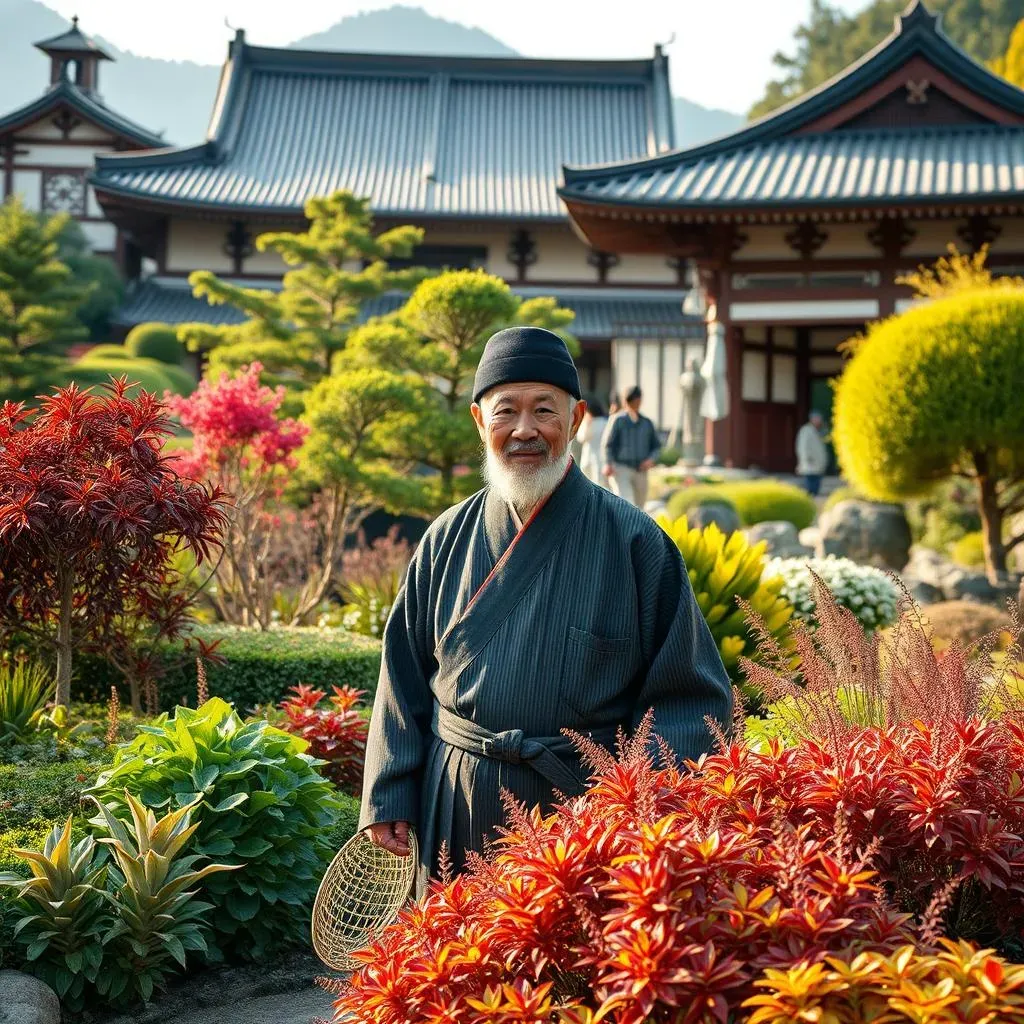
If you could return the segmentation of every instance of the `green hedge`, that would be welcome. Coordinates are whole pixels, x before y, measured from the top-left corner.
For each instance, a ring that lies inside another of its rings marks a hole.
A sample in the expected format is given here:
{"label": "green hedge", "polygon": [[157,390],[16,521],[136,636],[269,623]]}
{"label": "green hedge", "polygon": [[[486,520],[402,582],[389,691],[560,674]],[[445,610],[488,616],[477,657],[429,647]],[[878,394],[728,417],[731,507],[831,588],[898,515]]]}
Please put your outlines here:
{"label": "green hedge", "polygon": [[666,504],[666,512],[669,518],[674,520],[684,517],[689,510],[702,505],[711,504],[725,505],[739,513],[734,502],[725,494],[721,485],[705,484],[697,484],[680,489],[672,494]]}
{"label": "green hedge", "polygon": [[176,329],[165,323],[140,323],[130,331],[125,340],[125,348],[132,356],[149,359],[172,365],[182,365],[186,354],[184,346],[178,339]]}
{"label": "green hedge", "polygon": [[[224,626],[196,626],[193,634],[208,643],[221,640],[216,651],[226,659],[225,665],[207,664],[208,692],[233,703],[242,715],[259,704],[278,703],[292,686],[304,683],[324,688],[345,685],[368,691],[368,700],[375,691],[380,664],[380,642],[341,630],[321,630],[314,627],[260,631]],[[180,703],[196,706],[196,667],[193,659],[182,662],[182,644],[166,644],[159,648],[156,657],[169,667],[160,683],[161,707],[168,710]],[[98,657],[80,655],[76,664],[75,699],[103,702],[109,695],[111,685],[123,682],[115,668]]]}
{"label": "green hedge", "polygon": [[773,479],[736,480],[721,484],[719,488],[734,504],[745,526],[751,526],[768,521],[788,521],[798,529],[803,529],[813,524],[816,514],[816,505],[813,499],[799,487]]}
{"label": "green hedge", "polygon": [[711,503],[720,503],[734,508],[744,526],[752,526],[760,522],[781,520],[791,522],[800,530],[814,523],[816,512],[815,501],[799,487],[774,479],[739,480],[714,484],[700,484],[684,488],[674,493],[667,503],[667,514],[674,519],[684,516],[689,509]]}

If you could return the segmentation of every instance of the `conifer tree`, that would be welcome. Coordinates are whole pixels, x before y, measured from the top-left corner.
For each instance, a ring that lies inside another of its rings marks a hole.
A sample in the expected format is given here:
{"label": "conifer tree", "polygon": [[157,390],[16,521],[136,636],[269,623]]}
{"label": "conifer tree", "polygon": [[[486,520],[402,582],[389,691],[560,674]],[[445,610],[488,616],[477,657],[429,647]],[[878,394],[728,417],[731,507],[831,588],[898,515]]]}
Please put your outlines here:
{"label": "conifer tree", "polygon": [[541,326],[562,333],[573,352],[579,351],[576,341],[564,333],[576,314],[558,306],[553,298],[519,299],[503,280],[479,270],[448,271],[421,283],[400,310],[388,317],[377,318],[352,332],[347,349],[334,360],[337,373],[368,366],[400,375],[412,385],[415,402],[405,419],[394,418],[377,433],[377,444],[395,461],[427,467],[434,473],[415,476],[405,482],[416,491],[415,505],[424,513],[434,515],[479,488],[478,455],[480,441],[469,411],[473,379],[485,342],[493,332],[511,324]]}
{"label": "conifer tree", "polygon": [[328,197],[309,199],[304,210],[310,226],[302,232],[268,232],[257,237],[254,247],[261,252],[276,252],[290,269],[284,274],[280,291],[246,287],[225,281],[208,271],[196,271],[189,277],[195,293],[213,304],[230,304],[245,313],[245,322],[235,325],[184,324],[179,329],[179,337],[191,350],[209,352],[207,375],[217,380],[224,371],[233,374],[255,361],[263,365],[262,382],[269,386],[283,385],[289,393],[282,410],[292,415],[301,412],[302,395],[330,374],[332,357],[343,349],[362,302],[389,291],[410,291],[426,274],[418,269],[391,270],[387,262],[393,258],[409,258],[424,235],[421,229],[405,225],[375,235],[369,202],[343,190]]}
{"label": "conifer tree", "polygon": [[0,397],[16,401],[31,398],[49,384],[55,371],[64,363],[64,353],[70,344],[87,339],[88,333],[75,313],[86,297],[86,290],[74,283],[71,269],[59,258],[59,244],[68,223],[67,215],[58,215],[44,220],[25,208],[20,198],[15,195],[0,206]]}

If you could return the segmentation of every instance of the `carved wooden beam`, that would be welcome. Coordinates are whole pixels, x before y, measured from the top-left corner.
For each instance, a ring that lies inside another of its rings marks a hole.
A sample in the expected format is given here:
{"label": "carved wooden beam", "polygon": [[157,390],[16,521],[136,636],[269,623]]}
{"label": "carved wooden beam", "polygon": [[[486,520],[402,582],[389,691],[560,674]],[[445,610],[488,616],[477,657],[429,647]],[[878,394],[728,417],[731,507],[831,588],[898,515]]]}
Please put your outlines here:
{"label": "carved wooden beam", "polygon": [[880,251],[884,258],[888,260],[896,260],[900,258],[903,251],[918,233],[901,216],[884,218],[866,232],[866,236],[869,242]]}
{"label": "carved wooden beam", "polygon": [[819,251],[829,236],[818,224],[813,221],[805,219],[801,221],[783,236],[788,245],[805,260],[811,259],[815,253]]}

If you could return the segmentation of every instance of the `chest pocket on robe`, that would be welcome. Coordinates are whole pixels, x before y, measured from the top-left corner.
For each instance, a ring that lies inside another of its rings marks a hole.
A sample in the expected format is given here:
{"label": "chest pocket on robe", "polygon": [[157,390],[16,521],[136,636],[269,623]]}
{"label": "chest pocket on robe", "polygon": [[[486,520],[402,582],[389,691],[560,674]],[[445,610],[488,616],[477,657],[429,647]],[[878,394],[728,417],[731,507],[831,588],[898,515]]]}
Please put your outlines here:
{"label": "chest pocket on robe", "polygon": [[633,638],[606,638],[569,626],[566,639],[561,677],[561,700],[564,705],[584,717],[619,697],[627,687],[635,670],[636,644]]}

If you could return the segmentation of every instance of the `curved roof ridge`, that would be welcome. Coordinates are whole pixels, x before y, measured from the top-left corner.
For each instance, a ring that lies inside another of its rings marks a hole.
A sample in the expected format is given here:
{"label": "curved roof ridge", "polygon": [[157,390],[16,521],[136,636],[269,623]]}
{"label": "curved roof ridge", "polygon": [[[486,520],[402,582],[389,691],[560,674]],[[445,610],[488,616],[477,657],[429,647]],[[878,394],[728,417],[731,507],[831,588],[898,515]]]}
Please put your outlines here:
{"label": "curved roof ridge", "polygon": [[109,108],[94,97],[67,80],[62,80],[35,99],[0,118],[0,132],[6,132],[32,122],[45,114],[47,110],[63,102],[73,107],[85,116],[111,131],[147,147],[166,146],[166,140],[159,134],[151,131]]}
{"label": "curved roof ridge", "polygon": [[816,119],[886,76],[915,52],[921,52],[939,66],[945,64],[951,67],[953,77],[973,87],[998,105],[1024,116],[1024,91],[981,65],[949,39],[942,29],[939,15],[930,13],[923,0],[912,0],[902,13],[896,16],[894,30],[865,54],[842,71],[786,104],[734,132],[687,149],[676,150],[655,158],[592,166],[563,166],[563,176],[567,189],[574,183],[607,176],[655,170],[712,155],[772,137],[781,137]]}

